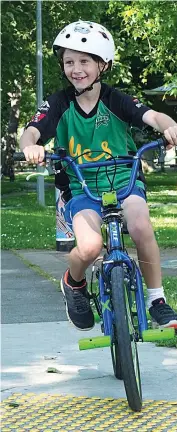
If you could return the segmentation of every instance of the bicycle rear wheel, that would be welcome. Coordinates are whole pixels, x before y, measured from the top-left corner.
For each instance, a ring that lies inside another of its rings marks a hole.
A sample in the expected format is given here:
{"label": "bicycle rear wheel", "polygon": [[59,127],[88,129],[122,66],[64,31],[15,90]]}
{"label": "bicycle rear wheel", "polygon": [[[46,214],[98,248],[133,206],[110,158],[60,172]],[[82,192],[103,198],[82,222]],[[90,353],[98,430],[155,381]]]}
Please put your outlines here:
{"label": "bicycle rear wheel", "polygon": [[130,407],[134,411],[140,411],[142,407],[142,398],[141,383],[136,338],[136,333],[134,328],[131,310],[129,303],[129,297],[127,291],[127,287],[124,281],[124,271],[123,267],[114,267],[111,272],[111,296],[114,319],[119,351],[121,370],[128,402]]}

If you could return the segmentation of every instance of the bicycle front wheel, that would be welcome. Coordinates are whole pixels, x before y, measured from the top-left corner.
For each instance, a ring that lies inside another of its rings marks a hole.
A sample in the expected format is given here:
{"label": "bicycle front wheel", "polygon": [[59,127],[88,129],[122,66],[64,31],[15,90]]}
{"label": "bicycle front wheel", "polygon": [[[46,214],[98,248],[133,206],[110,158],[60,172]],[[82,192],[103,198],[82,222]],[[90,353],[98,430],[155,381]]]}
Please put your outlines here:
{"label": "bicycle front wheel", "polygon": [[126,284],[124,282],[124,271],[123,267],[114,267],[111,272],[111,296],[113,312],[113,316],[119,350],[120,361],[121,365],[121,370],[128,402],[130,407],[134,411],[140,411],[142,407],[142,398],[141,383],[136,338],[136,333],[134,328],[133,321]]}
{"label": "bicycle front wheel", "polygon": [[111,353],[113,368],[115,377],[120,380],[122,380],[123,379],[122,372],[120,356],[120,352],[118,344],[116,329],[116,327],[114,323],[112,325],[111,344]]}

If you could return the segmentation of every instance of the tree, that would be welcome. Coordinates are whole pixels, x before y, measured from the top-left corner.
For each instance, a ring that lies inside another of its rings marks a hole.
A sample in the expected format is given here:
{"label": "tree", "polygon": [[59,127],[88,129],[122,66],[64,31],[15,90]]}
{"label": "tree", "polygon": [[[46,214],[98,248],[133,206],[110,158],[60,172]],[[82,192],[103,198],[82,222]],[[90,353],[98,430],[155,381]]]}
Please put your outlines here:
{"label": "tree", "polygon": [[[2,55],[3,59],[2,68],[2,82],[3,86],[2,101],[2,117],[3,155],[2,160],[4,161],[2,171],[6,174],[10,174],[12,170],[12,154],[16,145],[17,128],[18,124],[23,125],[28,121],[36,109],[36,1],[2,1]],[[52,52],[52,44],[58,32],[68,23],[79,19],[79,18],[97,21],[104,5],[96,2],[64,2],[52,1],[54,2],[43,1],[42,6],[42,15],[43,23],[42,27],[43,37],[43,64],[44,96],[55,91],[62,86],[62,78],[61,73]],[[14,105],[14,98],[19,102]],[[21,87],[21,93],[18,92]]]}
{"label": "tree", "polygon": [[[112,73],[107,75],[107,82],[116,86],[147,101],[147,97],[143,94],[143,90],[161,85],[167,82],[177,83],[177,52],[176,39],[177,17],[177,2],[160,0],[155,2],[146,0],[120,1],[65,1],[42,1],[42,15],[43,23],[42,27],[43,39],[43,67],[44,97],[62,87],[62,75],[52,51],[52,44],[58,32],[68,23],[80,19],[92,20],[103,24],[109,29],[115,38],[116,50],[115,63]],[[24,126],[36,109],[36,1],[2,1],[2,88],[2,135],[4,144],[8,150],[6,154],[11,154],[16,144],[16,134],[18,125]],[[172,92],[177,94],[177,88],[173,87]],[[12,131],[14,126],[12,138],[8,131]],[[14,104],[14,100],[19,102]]]}
{"label": "tree", "polygon": [[[176,37],[177,19],[177,2],[173,1],[145,1],[138,0],[121,2],[110,1],[108,12],[112,24],[115,29],[115,36],[117,43],[117,53],[116,58],[117,62],[116,77],[119,82],[120,78],[119,72],[123,82],[130,86],[133,78],[133,82],[140,89],[149,85],[154,81],[156,86],[169,82],[177,82],[177,41]],[[118,32],[115,24],[118,21]],[[172,91],[177,93],[177,88]],[[135,74],[138,76],[135,81]],[[132,70],[135,65],[135,71]]]}

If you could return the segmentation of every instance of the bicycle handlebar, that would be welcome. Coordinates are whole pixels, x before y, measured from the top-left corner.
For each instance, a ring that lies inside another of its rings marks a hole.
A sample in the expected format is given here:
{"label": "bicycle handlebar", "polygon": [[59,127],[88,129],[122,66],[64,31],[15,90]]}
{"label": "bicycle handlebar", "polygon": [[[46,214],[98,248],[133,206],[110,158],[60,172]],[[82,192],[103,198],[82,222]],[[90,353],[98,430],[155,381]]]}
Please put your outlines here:
{"label": "bicycle handlebar", "polygon": [[[81,170],[83,169],[107,166],[131,164],[132,168],[130,178],[126,190],[122,193],[117,194],[118,201],[123,200],[129,196],[134,188],[137,177],[138,171],[140,164],[141,157],[143,153],[149,150],[155,149],[157,147],[162,150],[167,144],[166,138],[161,138],[157,140],[144,145],[137,151],[136,155],[132,156],[120,156],[101,162],[91,162],[80,164],[76,164],[73,158],[66,155],[66,151],[62,148],[58,149],[58,154],[45,153],[45,160],[53,160],[59,161],[63,160],[67,162],[69,166],[71,166],[79,182],[82,186],[83,191],[84,191],[88,198],[96,202],[102,202],[102,198],[94,195],[92,193],[89,189],[82,175]],[[19,153],[14,153],[13,157],[14,161],[25,161],[25,156],[23,152],[17,152]]]}

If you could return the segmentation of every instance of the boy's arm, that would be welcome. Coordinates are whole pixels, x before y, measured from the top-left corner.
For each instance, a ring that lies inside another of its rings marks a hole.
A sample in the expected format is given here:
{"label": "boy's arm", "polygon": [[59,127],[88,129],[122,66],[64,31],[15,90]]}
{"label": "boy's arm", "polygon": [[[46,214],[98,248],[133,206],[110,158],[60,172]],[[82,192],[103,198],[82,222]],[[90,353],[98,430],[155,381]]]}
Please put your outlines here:
{"label": "boy's arm", "polygon": [[148,110],[150,111],[145,112],[142,118],[143,122],[147,124],[155,129],[160,132],[164,134],[165,137],[170,145],[168,145],[168,149],[175,145],[177,145],[177,123],[170,117],[163,113],[157,112],[153,110]]}
{"label": "boy's arm", "polygon": [[169,144],[166,148],[171,148],[172,146],[177,145],[177,123],[171,118],[165,114],[155,111],[144,105],[137,99],[132,98],[132,97],[121,92],[116,89],[112,90],[112,112],[124,121],[133,126],[135,126],[142,129],[145,123],[160,132],[163,133]]}
{"label": "boy's arm", "polygon": [[44,158],[44,147],[48,140],[56,136],[56,132],[57,126],[61,113],[59,104],[60,100],[60,93],[58,92],[48,97],[47,101],[44,101],[30,121],[26,126],[25,130],[20,140],[20,149],[24,152],[26,160],[29,162],[37,164],[42,162]]}
{"label": "boy's arm", "polygon": [[44,147],[37,144],[38,141],[41,135],[38,129],[32,126],[29,126],[24,132],[21,137],[20,140],[20,147],[21,151],[23,151],[25,155],[26,161],[29,162],[37,164],[43,161],[44,157]]}

